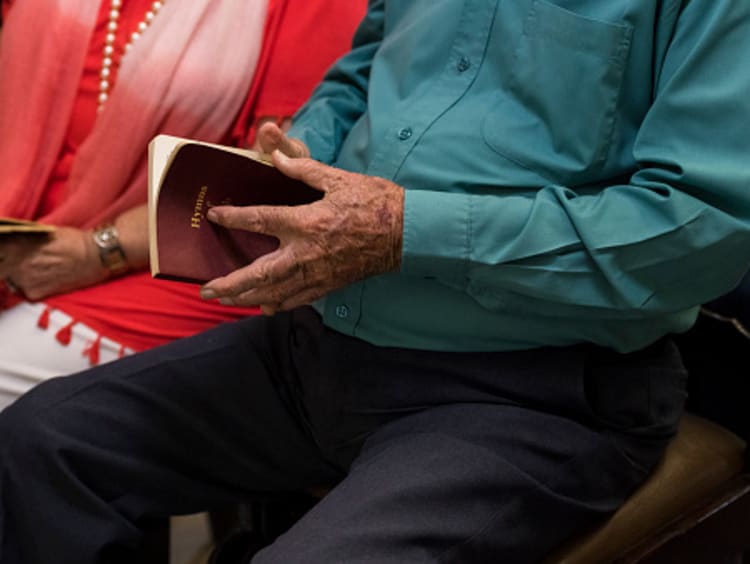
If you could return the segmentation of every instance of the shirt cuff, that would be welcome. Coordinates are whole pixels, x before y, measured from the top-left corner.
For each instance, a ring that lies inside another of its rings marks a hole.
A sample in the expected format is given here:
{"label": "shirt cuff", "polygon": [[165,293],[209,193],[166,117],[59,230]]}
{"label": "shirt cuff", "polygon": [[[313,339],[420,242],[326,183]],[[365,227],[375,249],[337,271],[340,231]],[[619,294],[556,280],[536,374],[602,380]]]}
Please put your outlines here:
{"label": "shirt cuff", "polygon": [[406,275],[445,279],[458,281],[465,278],[471,250],[471,195],[463,194],[416,190],[405,190],[404,219],[401,272]]}

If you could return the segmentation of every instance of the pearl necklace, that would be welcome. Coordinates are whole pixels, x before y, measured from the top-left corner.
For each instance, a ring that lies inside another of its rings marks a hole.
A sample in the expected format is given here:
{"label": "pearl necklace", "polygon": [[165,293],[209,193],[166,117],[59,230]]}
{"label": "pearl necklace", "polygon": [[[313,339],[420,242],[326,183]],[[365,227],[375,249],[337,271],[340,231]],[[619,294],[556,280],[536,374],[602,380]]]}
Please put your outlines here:
{"label": "pearl necklace", "polygon": [[[114,63],[115,43],[119,22],[122,0],[111,0],[111,6],[107,25],[100,77],[98,101],[98,111],[102,110],[108,98],[111,85],[110,80]],[[152,3],[151,7],[146,13],[143,20],[137,25],[136,30],[132,32],[120,56],[120,64],[125,55],[130,51],[134,44],[150,25],[156,15],[163,6],[163,1],[156,0]]]}

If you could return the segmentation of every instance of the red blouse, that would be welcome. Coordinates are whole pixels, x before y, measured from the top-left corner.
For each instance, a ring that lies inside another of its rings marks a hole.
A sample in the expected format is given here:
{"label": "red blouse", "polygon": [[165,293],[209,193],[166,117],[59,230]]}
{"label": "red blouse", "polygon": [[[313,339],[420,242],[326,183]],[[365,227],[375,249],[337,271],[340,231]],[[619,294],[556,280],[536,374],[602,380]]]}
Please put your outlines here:
{"label": "red blouse", "polygon": [[[348,49],[355,28],[366,10],[366,0],[341,0],[313,2],[309,0],[270,0],[264,42],[272,41],[273,49],[264,47],[246,106],[239,119],[247,121],[235,125],[234,131],[250,131],[244,143],[252,145],[255,121],[262,116],[289,117],[302,104],[333,60]],[[258,313],[257,308],[235,308],[201,300],[197,285],[151,279],[149,272],[137,272],[94,286],[51,297],[45,300],[50,307],[61,310],[78,322],[83,322],[105,336],[135,350],[142,350],[205,330],[218,324]],[[38,212],[39,216],[59,204],[78,148],[89,133],[95,121],[103,46],[110,2],[103,1],[90,45],[70,126],[55,169],[50,179],[46,196]],[[124,0],[121,11],[115,51],[121,52],[129,36],[152,4],[152,0]],[[111,88],[116,87],[116,71],[110,80]],[[316,49],[311,49],[310,38],[317,38]],[[3,0],[4,15],[9,3]]]}

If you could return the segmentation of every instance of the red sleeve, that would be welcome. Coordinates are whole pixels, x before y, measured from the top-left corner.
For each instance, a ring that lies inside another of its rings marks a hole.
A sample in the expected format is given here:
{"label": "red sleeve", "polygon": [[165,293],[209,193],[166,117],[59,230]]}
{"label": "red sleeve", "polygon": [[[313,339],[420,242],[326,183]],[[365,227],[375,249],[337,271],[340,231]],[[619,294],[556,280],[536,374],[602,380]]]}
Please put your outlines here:
{"label": "red sleeve", "polygon": [[271,0],[265,25],[263,45],[256,71],[247,100],[239,119],[233,136],[235,141],[245,141],[251,144],[254,139],[254,121],[261,117],[290,117],[307,99],[328,68],[339,57],[348,51],[356,28],[364,16],[367,8],[367,0]]}
{"label": "red sleeve", "polygon": [[12,2],[12,0],[1,0],[0,11],[0,23],[6,19],[7,14],[10,9]]}
{"label": "red sleeve", "polygon": [[272,51],[269,55],[270,61],[263,78],[263,86],[258,99],[257,115],[286,115],[297,110],[307,99],[328,68],[339,57],[350,49],[354,31],[366,12],[367,2],[358,0],[328,0],[322,1],[300,0],[288,0]]}

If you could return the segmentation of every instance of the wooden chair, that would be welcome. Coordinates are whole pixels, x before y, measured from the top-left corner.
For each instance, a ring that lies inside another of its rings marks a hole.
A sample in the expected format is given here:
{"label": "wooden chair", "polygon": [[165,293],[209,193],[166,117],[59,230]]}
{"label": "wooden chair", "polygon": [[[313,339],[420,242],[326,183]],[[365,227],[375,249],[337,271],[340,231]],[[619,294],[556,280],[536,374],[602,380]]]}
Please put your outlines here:
{"label": "wooden chair", "polygon": [[734,291],[707,305],[693,328],[685,334],[675,336],[689,373],[689,413],[683,418],[678,435],[669,447],[662,462],[647,482],[605,523],[557,551],[546,560],[544,564],[665,563],[693,564],[750,564],[750,458],[747,445],[750,440],[750,372],[747,365],[750,345],[750,273]]}
{"label": "wooden chair", "polygon": [[610,519],[556,551],[545,560],[544,564],[672,563],[687,564],[746,564],[750,562],[743,554],[750,549],[750,467],[747,463],[746,442],[726,428],[698,416],[688,413],[683,417],[678,434],[667,449],[664,459],[644,485],[638,489]]}

